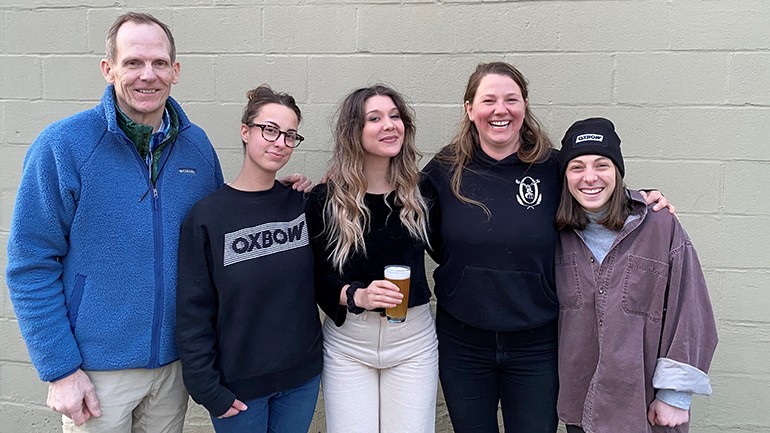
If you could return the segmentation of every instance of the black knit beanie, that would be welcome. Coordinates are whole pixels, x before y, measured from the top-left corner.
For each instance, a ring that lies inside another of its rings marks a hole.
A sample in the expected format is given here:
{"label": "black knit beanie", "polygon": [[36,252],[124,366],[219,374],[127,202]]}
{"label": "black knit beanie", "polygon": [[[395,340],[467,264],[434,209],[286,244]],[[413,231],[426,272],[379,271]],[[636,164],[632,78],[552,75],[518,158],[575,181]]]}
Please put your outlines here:
{"label": "black knit beanie", "polygon": [[589,154],[601,155],[610,158],[619,171],[622,178],[625,172],[624,162],[620,147],[621,141],[615,131],[614,124],[606,118],[590,118],[576,122],[567,130],[563,139],[560,154],[560,163],[561,173],[564,173],[569,162],[576,157]]}

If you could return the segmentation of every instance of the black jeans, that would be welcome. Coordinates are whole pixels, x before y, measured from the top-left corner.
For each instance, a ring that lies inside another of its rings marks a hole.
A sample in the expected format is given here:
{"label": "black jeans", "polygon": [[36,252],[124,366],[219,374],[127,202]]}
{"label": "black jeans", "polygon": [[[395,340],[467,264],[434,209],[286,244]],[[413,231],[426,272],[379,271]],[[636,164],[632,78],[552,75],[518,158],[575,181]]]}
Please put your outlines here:
{"label": "black jeans", "polygon": [[452,316],[442,308],[438,306],[436,322],[439,345],[439,372],[446,403],[455,433],[498,433],[497,411],[501,404],[505,431],[509,433],[555,433],[557,428],[556,402],[558,391],[557,358],[557,330],[555,322],[539,328],[516,332],[495,332],[467,326]]}
{"label": "black jeans", "polygon": [[573,425],[566,425],[566,429],[567,433],[585,433],[583,429],[581,427]]}

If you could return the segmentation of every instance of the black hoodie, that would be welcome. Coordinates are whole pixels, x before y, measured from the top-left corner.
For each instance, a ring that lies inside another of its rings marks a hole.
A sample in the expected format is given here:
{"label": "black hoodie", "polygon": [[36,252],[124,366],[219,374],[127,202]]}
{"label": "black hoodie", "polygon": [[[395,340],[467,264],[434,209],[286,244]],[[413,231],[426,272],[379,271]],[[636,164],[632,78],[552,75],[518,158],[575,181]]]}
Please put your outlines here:
{"label": "black hoodie", "polygon": [[562,185],[556,151],[545,162],[533,164],[523,162],[514,154],[498,162],[479,150],[463,173],[461,189],[465,196],[483,203],[492,214],[488,216],[481,207],[462,202],[455,197],[451,189],[451,172],[448,165],[434,158],[423,170],[422,190],[431,203],[431,255],[439,265],[434,274],[435,284],[434,291],[440,306],[465,324],[492,331],[509,332],[535,328],[555,321],[559,313],[554,282],[554,252],[559,236],[553,221],[558,207]]}

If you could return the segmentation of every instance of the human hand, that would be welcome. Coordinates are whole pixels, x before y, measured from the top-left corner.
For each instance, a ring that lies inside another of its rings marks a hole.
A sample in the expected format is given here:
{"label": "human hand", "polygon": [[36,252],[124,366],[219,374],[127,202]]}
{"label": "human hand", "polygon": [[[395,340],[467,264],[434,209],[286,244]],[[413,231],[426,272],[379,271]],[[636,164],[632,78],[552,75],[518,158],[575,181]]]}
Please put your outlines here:
{"label": "human hand", "polygon": [[217,417],[218,419],[228,418],[236,415],[243,411],[247,410],[249,408],[244,403],[237,399],[236,398],[231,407],[227,412],[222,415]]}
{"label": "human hand", "polygon": [[303,174],[296,173],[278,179],[278,181],[284,185],[288,186],[292,186],[293,189],[302,192],[308,192],[313,188],[313,183],[308,177]]}
{"label": "human hand", "polygon": [[650,405],[648,412],[648,420],[652,426],[662,426],[673,427],[689,422],[689,411],[669,405],[656,398]]}
{"label": "human hand", "polygon": [[366,287],[358,290],[354,294],[354,299],[356,306],[369,310],[377,308],[392,308],[401,303],[403,298],[403,294],[401,294],[397,286],[391,282],[386,280],[375,280]]}
{"label": "human hand", "polygon": [[71,419],[76,426],[80,426],[86,423],[92,416],[97,417],[101,416],[100,404],[96,396],[95,390],[88,376],[80,368],[76,372],[64,378],[49,383],[49,387],[47,399],[47,405],[53,410],[66,416]]}
{"label": "human hand", "polygon": [[671,204],[669,202],[667,198],[663,196],[658,190],[653,190],[648,193],[644,191],[639,191],[644,198],[647,204],[651,204],[656,203],[653,207],[653,211],[658,211],[667,208],[670,214],[675,214],[675,207]]}

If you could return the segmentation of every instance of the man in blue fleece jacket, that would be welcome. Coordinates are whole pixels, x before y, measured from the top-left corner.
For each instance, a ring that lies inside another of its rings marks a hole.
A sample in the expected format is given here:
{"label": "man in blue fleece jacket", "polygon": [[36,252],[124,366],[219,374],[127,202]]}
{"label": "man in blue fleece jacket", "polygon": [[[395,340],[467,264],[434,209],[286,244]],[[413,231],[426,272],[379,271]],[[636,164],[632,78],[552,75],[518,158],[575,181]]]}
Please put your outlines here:
{"label": "man in blue fleece jacket", "polygon": [[128,13],[119,17],[107,34],[107,58],[101,61],[101,71],[109,84],[98,106],[49,125],[31,145],[25,160],[8,242],[7,282],[22,334],[41,380],[49,382],[48,406],[63,414],[64,431],[111,432],[181,432],[188,399],[174,342],[177,250],[180,226],[192,205],[224,184],[221,169],[212,145],[203,130],[190,122],[178,103],[168,96],[180,73],[172,34],[166,25],[148,14]]}

